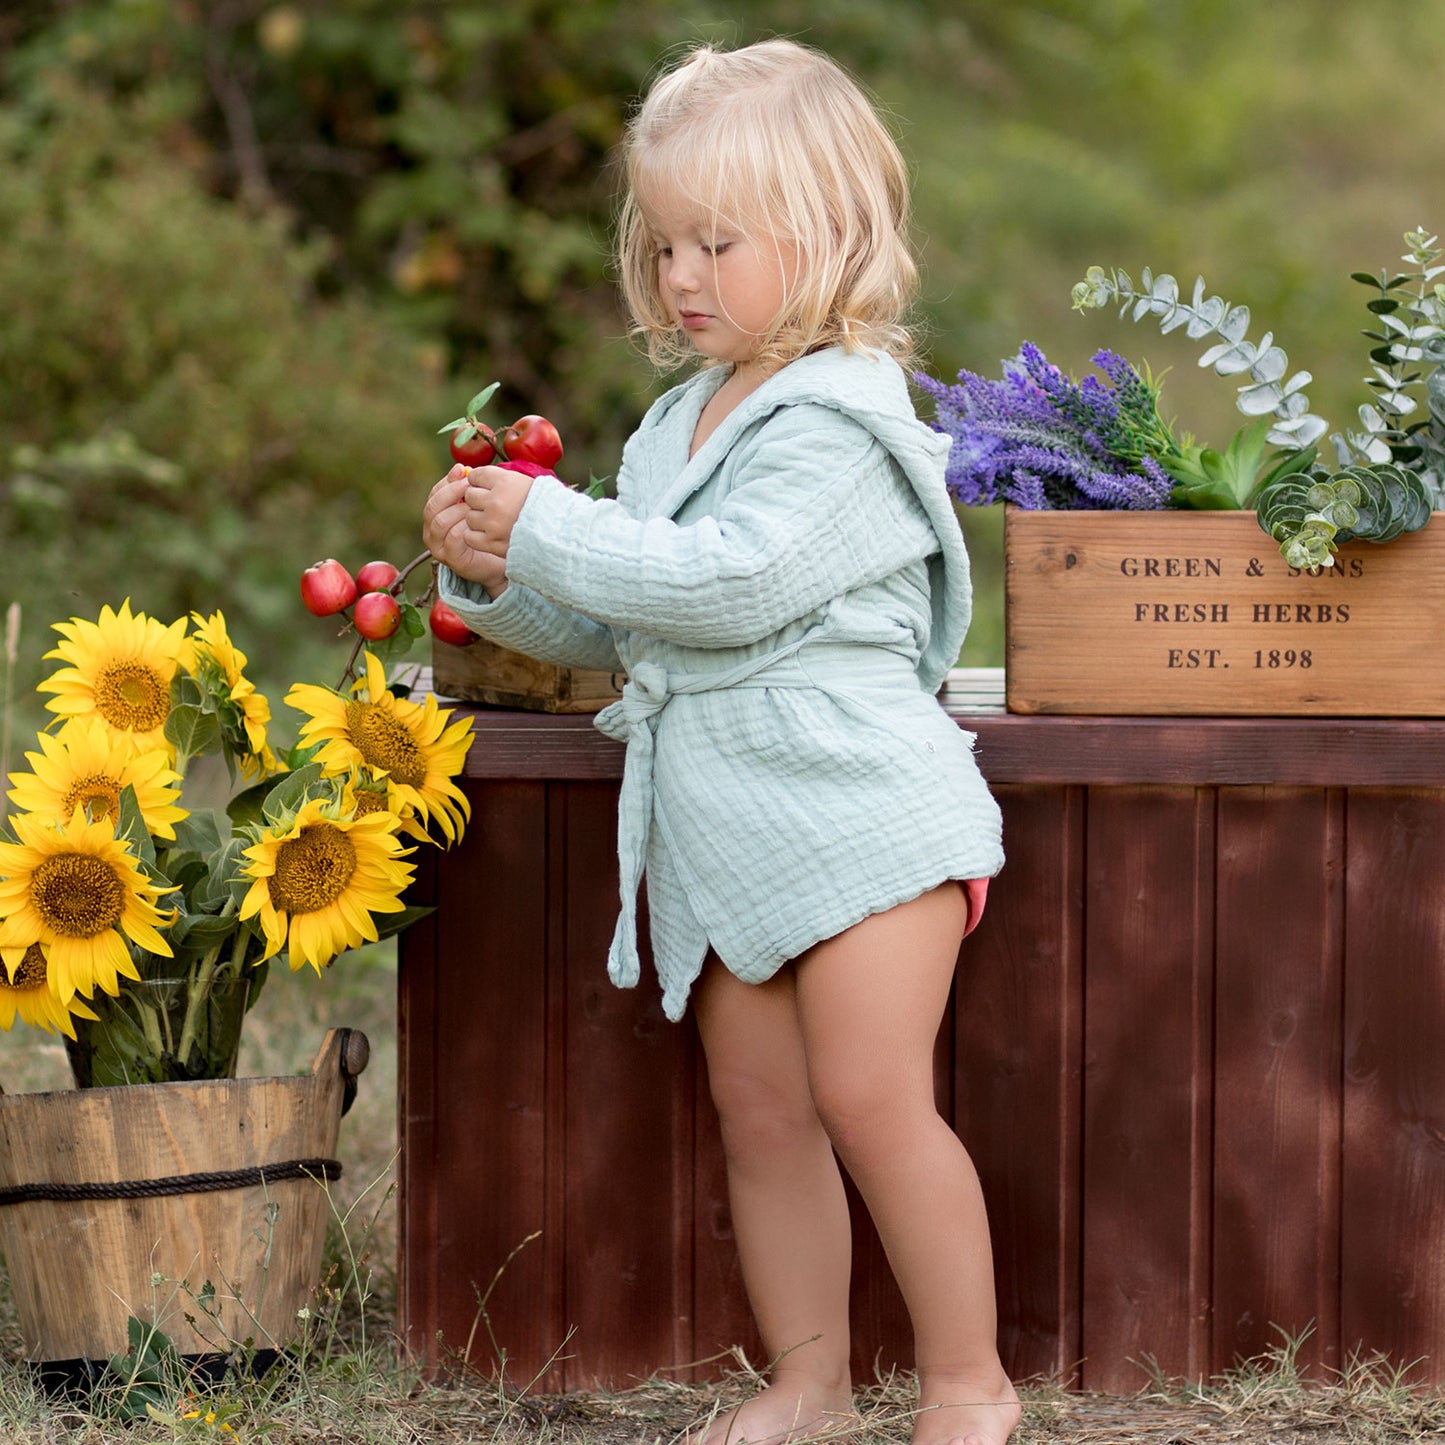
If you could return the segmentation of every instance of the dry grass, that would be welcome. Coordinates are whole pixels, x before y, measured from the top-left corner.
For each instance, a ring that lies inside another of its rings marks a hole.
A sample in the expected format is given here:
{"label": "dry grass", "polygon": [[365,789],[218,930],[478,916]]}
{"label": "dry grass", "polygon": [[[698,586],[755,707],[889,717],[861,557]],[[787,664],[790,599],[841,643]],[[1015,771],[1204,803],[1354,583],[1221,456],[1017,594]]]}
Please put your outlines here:
{"label": "dry grass", "polygon": [[[719,1380],[702,1386],[656,1378],[625,1389],[542,1394],[492,1379],[427,1380],[400,1352],[393,1336],[395,1211],[390,1202],[395,1148],[395,996],[392,954],[380,949],[323,979],[277,977],[269,985],[249,1025],[242,1072],[285,1072],[306,1067],[328,1026],[357,1025],[370,1035],[374,1055],[342,1134],[348,1175],[336,1188],[327,1266],[304,1350],[260,1379],[234,1379],[219,1386],[180,1381],[162,1402],[161,1417],[127,1424],[117,1416],[115,1392],[102,1391],[83,1404],[44,1397],[24,1364],[3,1270],[0,1274],[0,1445],[142,1445],[171,1440],[265,1440],[271,1445],[316,1445],[343,1441],[369,1445],[669,1445],[697,1423],[726,1410],[756,1387],[759,1378],[740,1360]],[[1070,1393],[1048,1382],[1028,1382],[1016,1445],[1376,1445],[1445,1439],[1445,1394],[1412,1388],[1408,1376],[1379,1361],[1357,1362],[1327,1382],[1305,1380],[1296,1365],[1299,1341],[1287,1340],[1271,1353],[1202,1386],[1158,1377],[1133,1396]],[[879,1380],[856,1394],[861,1424],[846,1435],[861,1445],[905,1445],[912,1425],[912,1380],[902,1377]],[[17,1033],[0,1041],[0,1083],[12,1092],[69,1085],[63,1050],[42,1036]],[[188,1406],[202,1413],[185,1421]]]}

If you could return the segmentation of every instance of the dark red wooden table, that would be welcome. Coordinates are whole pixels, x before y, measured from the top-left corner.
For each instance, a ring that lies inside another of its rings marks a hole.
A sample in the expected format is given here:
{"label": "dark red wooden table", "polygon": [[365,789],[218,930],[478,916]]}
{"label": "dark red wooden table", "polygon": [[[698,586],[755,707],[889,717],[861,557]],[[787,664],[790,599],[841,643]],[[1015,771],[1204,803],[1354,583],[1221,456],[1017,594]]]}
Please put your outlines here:
{"label": "dark red wooden table", "polygon": [[[992,1214],[1005,1360],[1018,1376],[1051,1371],[1087,1388],[1134,1390],[1149,1356],[1166,1372],[1202,1377],[1310,1328],[1305,1362],[1336,1365],[1356,1349],[1419,1365],[1416,1378],[1445,1383],[1445,720],[1029,718],[991,712],[961,717],[1004,808],[1008,859],[979,930],[966,942],[937,1057],[940,1102],[979,1165]],[[463,844],[444,856],[426,849],[416,891],[439,908],[401,942],[401,1329],[410,1347],[441,1365],[461,1357],[490,1370],[504,1350],[513,1382],[556,1388],[635,1380],[755,1346],[732,1250],[721,1157],[691,1023],[667,1024],[653,987],[616,991],[602,967],[617,907],[613,828],[622,748],[593,731],[590,718],[479,710],[465,787],[475,813]],[[912,1362],[905,1316],[870,1228],[859,1218],[855,1255],[855,1366]]]}

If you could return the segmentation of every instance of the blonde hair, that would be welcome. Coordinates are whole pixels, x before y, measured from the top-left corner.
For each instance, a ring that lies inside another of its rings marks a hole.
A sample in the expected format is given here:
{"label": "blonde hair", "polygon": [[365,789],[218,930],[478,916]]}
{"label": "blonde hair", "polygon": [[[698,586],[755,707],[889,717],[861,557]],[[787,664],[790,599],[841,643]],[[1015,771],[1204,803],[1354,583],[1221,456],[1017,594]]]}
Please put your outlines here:
{"label": "blonde hair", "polygon": [[829,57],[792,41],[775,39],[728,52],[702,45],[654,84],[627,127],[621,154],[624,194],[618,224],[618,262],[632,332],[658,366],[669,367],[696,356],[666,305],[647,216],[647,199],[658,192],[681,196],[711,215],[714,227],[794,245],[801,261],[778,316],[759,340],[758,358],[777,366],[829,345],[880,350],[906,360],[913,346],[906,319],[917,288],[917,266],[910,239],[909,176],[900,150],[862,88]]}

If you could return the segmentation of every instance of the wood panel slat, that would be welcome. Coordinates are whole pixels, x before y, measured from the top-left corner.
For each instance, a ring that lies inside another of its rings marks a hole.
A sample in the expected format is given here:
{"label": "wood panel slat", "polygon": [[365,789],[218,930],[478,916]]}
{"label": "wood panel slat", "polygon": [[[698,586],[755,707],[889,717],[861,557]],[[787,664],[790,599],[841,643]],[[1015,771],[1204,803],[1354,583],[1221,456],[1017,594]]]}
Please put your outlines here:
{"label": "wood panel slat", "polygon": [[1143,1384],[1142,1362],[1151,1355],[1166,1371],[1196,1377],[1208,1371],[1210,1090],[1209,1085],[1213,932],[1213,796],[1192,789],[1091,789],[1087,822],[1085,1058],[1083,1128],[1083,1384],[1088,1388],[1127,1391]]}
{"label": "wood panel slat", "polygon": [[[492,1343],[520,1361],[538,1358],[549,1344],[550,1324],[539,1304],[549,1296],[543,1252],[524,1244],[529,1235],[546,1226],[544,1156],[537,1145],[546,1122],[546,864],[545,785],[532,782],[499,783],[473,799],[473,818],[461,844],[439,864],[436,921],[438,957],[444,961],[436,986],[429,1039],[436,1078],[433,1159],[445,1187],[437,1192],[434,1241],[436,1311],[422,1349],[446,1363],[465,1355],[466,1363],[488,1371],[499,1364]],[[480,1306],[489,1289],[490,1334]]]}
{"label": "wood panel slat", "polygon": [[1290,1338],[1311,1334],[1300,1354],[1301,1366],[1337,1367],[1339,1362],[1338,1240],[1340,1197],[1340,1000],[1344,910],[1344,797],[1339,791],[1241,787],[1220,793],[1218,817],[1214,1198],[1215,1232],[1213,1363],[1256,1356]]}
{"label": "wood panel slat", "polygon": [[1344,1351],[1383,1352],[1398,1365],[1418,1362],[1416,1377],[1445,1379],[1445,1051],[1440,1040],[1445,1018],[1445,795],[1385,790],[1350,794],[1345,992],[1345,1067],[1341,1252],[1341,1341]]}
{"label": "wood panel slat", "polygon": [[982,923],[964,943],[955,982],[956,1065],[953,1079],[955,1126],[979,1170],[989,1214],[999,1301],[1001,1354],[1015,1377],[1043,1374],[1066,1380],[1074,1376],[1080,1357],[1080,1121],[1082,1061],[1083,789],[1008,786],[1000,789],[1008,862],[992,887]]}
{"label": "wood panel slat", "polygon": [[[567,893],[558,903],[564,923],[567,988],[565,1032],[566,1074],[567,1324],[575,1330],[566,1375],[569,1387],[627,1378],[640,1358],[669,1366],[677,1361],[679,1321],[692,1319],[692,1281],[672,1271],[674,1231],[692,1231],[690,1179],[680,1180],[673,1164],[681,1135],[691,1153],[692,1071],[687,1032],[665,1019],[655,985],[620,991],[608,980],[604,965],[618,907],[614,791],[596,784],[570,784],[567,814]],[[643,979],[653,981],[644,920],[641,932]]]}
{"label": "wood panel slat", "polygon": [[[434,912],[411,926],[400,941],[397,983],[398,1035],[397,1137],[398,1141],[398,1325],[404,1347],[419,1358],[428,1357],[428,1326],[438,1318],[436,1237],[442,1174],[436,1152],[436,1125],[439,1106],[434,1034],[439,976],[446,966],[438,951],[438,917]],[[436,855],[429,849],[419,861],[407,898],[418,906],[435,906],[437,884]]]}

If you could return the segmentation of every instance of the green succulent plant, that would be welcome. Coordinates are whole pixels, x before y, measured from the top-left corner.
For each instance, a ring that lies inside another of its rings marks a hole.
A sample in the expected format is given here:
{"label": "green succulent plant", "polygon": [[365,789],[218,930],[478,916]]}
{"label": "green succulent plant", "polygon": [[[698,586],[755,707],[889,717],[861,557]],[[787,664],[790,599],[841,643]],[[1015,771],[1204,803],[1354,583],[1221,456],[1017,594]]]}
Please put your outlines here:
{"label": "green succulent plant", "polygon": [[1333,554],[1338,546],[1355,539],[1383,544],[1425,525],[1431,515],[1431,498],[1418,472],[1391,463],[1351,464],[1334,473],[1292,473],[1267,482],[1257,494],[1256,511],[1260,525],[1280,546],[1281,555],[1290,566],[1314,573],[1333,564]]}

